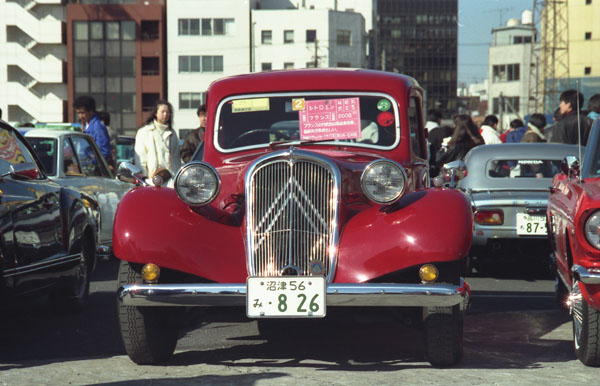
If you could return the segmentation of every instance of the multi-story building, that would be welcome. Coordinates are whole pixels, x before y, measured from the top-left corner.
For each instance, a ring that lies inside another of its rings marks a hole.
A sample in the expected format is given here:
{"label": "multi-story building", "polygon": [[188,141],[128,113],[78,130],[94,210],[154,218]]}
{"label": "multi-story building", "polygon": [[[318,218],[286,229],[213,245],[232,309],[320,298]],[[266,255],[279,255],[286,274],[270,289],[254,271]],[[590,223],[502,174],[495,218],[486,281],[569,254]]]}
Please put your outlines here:
{"label": "multi-story building", "polygon": [[600,93],[600,61],[598,60],[600,49],[600,24],[597,19],[600,15],[600,1],[584,0],[579,1],[567,1],[568,12],[569,64],[569,73],[572,81],[570,86],[576,88],[575,80],[580,82],[580,89],[586,98],[590,98],[593,94]]}
{"label": "multi-story building", "polygon": [[489,83],[488,98],[488,113],[502,116],[502,126],[507,128],[507,122],[515,118],[523,119],[523,116],[527,114],[529,100],[530,86],[529,80],[533,45],[536,40],[536,29],[532,23],[532,13],[529,9],[522,13],[522,20],[514,18],[509,19],[506,26],[492,29],[492,43],[489,49],[488,61],[489,65],[488,74]]}
{"label": "multi-story building", "polygon": [[[133,134],[149,114],[157,100],[166,98],[165,43],[165,13],[164,0],[101,0],[79,1],[73,0],[67,6],[66,36],[68,64],[67,68],[68,100],[73,101],[78,95],[90,95],[95,99],[97,110],[107,111],[111,116],[110,126],[119,133]],[[68,118],[72,120],[76,119],[72,103],[68,107]]]}
{"label": "multi-story building", "polygon": [[378,0],[377,6],[378,20],[377,52],[379,57],[379,69],[404,73],[414,77],[426,91],[426,105],[428,109],[433,108],[440,109],[446,118],[456,113],[457,65],[457,40],[458,36],[457,25],[458,0]]}
{"label": "multi-story building", "polygon": [[66,102],[67,98],[66,71],[67,55],[64,22],[66,18],[63,0],[24,1],[8,0],[0,2],[0,65],[0,108],[3,112],[3,119],[16,123],[31,122],[61,122],[67,119]]}
{"label": "multi-story building", "polygon": [[258,71],[313,67],[366,67],[366,44],[365,19],[361,13],[325,7],[327,1],[319,4],[309,4],[305,1],[253,0],[169,0],[167,18],[168,95],[175,108],[175,125],[181,137],[185,137],[188,131],[198,126],[196,111],[199,104],[204,103],[206,97],[205,92],[211,82],[220,77]]}

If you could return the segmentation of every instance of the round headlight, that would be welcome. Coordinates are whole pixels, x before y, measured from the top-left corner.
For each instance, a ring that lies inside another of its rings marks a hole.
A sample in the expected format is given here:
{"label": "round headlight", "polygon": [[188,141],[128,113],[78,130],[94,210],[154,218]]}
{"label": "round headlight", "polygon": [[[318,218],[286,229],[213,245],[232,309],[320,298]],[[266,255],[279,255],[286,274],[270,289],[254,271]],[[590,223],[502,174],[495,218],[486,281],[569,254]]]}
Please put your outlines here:
{"label": "round headlight", "polygon": [[366,196],[371,200],[379,204],[389,204],[394,202],[401,198],[404,193],[406,185],[406,174],[402,166],[390,160],[377,160],[368,165],[365,169],[361,177],[361,186]]}
{"label": "round headlight", "polygon": [[586,221],[584,229],[585,229],[584,233],[587,240],[594,248],[600,249],[600,211],[596,211],[589,216]]}
{"label": "round headlight", "polygon": [[220,182],[216,170],[209,165],[202,163],[197,162],[188,164],[181,168],[176,177],[175,182],[175,189],[178,195],[183,201],[189,205],[204,205],[211,202],[217,196],[220,186]]}

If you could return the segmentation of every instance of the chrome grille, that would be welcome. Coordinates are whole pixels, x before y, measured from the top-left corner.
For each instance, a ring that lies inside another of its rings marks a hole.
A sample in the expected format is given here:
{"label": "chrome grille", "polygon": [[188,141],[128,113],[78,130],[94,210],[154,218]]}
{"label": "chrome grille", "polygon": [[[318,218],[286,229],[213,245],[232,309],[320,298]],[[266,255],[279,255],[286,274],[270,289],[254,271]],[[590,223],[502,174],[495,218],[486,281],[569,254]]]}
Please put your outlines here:
{"label": "chrome grille", "polygon": [[247,230],[250,276],[307,275],[319,274],[330,277],[334,267],[337,242],[337,216],[339,173],[335,165],[313,156],[308,156],[308,152],[293,150],[285,153],[286,157],[274,158],[270,157],[256,164],[249,172],[246,187]]}

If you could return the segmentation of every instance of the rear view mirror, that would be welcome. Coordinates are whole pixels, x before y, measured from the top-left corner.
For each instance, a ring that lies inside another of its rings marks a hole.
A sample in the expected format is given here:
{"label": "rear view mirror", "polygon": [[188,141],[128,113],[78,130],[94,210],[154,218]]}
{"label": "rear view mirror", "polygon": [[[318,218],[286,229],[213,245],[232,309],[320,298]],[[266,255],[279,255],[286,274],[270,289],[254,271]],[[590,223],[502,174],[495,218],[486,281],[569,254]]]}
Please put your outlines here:
{"label": "rear view mirror", "polygon": [[121,162],[119,166],[116,174],[116,178],[121,181],[131,183],[138,185],[145,184],[143,170],[139,167],[131,163],[127,162]]}
{"label": "rear view mirror", "polygon": [[565,174],[570,178],[575,178],[579,176],[580,170],[580,162],[578,156],[569,155],[564,158],[561,164],[561,171]]}

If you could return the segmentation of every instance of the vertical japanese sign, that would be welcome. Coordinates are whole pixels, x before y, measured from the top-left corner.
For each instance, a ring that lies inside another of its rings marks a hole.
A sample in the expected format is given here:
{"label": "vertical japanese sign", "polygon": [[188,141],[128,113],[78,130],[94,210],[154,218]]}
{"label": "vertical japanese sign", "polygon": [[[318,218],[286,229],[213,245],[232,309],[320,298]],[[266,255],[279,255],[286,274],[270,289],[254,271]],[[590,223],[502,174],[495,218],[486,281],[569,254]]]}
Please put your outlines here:
{"label": "vertical japanese sign", "polygon": [[353,98],[314,100],[295,99],[292,101],[294,110],[299,110],[299,118],[300,140],[325,140],[330,139],[334,140],[353,139],[360,138],[361,134],[360,109],[359,100],[358,96]]}

